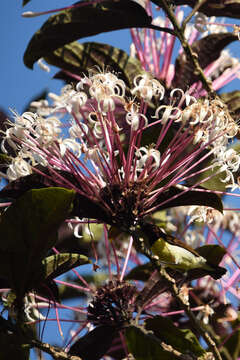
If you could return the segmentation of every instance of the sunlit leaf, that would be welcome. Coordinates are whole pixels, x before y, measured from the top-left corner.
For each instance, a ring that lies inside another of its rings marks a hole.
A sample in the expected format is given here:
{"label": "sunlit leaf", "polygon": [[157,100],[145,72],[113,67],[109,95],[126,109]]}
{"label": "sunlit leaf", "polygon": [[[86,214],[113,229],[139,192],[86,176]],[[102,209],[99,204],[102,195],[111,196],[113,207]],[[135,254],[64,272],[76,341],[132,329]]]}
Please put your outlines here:
{"label": "sunlit leaf", "polygon": [[[198,56],[198,60],[200,65],[203,69],[207,66],[214,61],[219,58],[221,51],[228,45],[232,42],[238,40],[238,37],[232,33],[217,33],[215,34],[211,34],[197,41],[192,44],[192,49],[194,53]],[[196,81],[198,80],[198,76],[195,71],[195,68],[191,61],[186,57],[185,52],[177,57],[175,65],[175,74],[172,83],[172,87],[179,87],[185,91],[190,86]]]}
{"label": "sunlit leaf", "polygon": [[24,55],[24,62],[26,66],[32,68],[35,61],[42,57],[46,56],[58,48],[81,38],[98,34],[104,32],[134,27],[147,27],[151,25],[151,18],[140,4],[132,0],[120,0],[116,1],[108,0],[99,3],[95,3],[84,1],[78,2],[78,5],[83,5],[59,12],[59,13],[50,17],[37,32],[32,38],[28,46]]}
{"label": "sunlit leaf", "polygon": [[49,280],[53,279],[70,270],[75,267],[82,265],[87,264],[91,262],[86,256],[78,254],[72,253],[60,253],[62,254],[57,254],[47,257],[42,261],[42,265],[44,273],[44,277]]}

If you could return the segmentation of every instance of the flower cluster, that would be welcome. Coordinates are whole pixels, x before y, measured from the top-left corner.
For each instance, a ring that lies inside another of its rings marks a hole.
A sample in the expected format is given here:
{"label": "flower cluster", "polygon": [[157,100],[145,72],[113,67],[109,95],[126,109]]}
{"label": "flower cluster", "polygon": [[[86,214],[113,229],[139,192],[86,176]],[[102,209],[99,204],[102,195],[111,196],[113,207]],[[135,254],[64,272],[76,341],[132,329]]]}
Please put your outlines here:
{"label": "flower cluster", "polygon": [[[162,32],[158,32],[152,29],[131,29],[132,42],[131,49],[131,56],[135,57],[139,59],[143,68],[147,71],[152,73],[155,77],[164,81],[167,87],[173,88],[175,80],[178,70],[174,64],[176,44],[176,37],[170,33]],[[240,64],[238,59],[230,55],[229,51],[223,50],[218,58],[204,68],[204,72],[205,76],[213,81],[213,87],[216,91],[236,78],[239,78],[240,70]],[[207,18],[203,13],[198,13],[195,17],[195,24],[188,23],[185,30],[185,38],[191,46],[197,41],[205,37],[209,34],[222,34],[226,32],[228,27],[233,27],[233,24],[217,23],[215,17]],[[166,28],[170,28],[170,21],[167,17],[161,16],[156,17],[150,1],[145,1],[145,7],[148,12],[153,18],[153,24],[160,27]],[[195,81],[189,88],[189,93],[198,98],[207,94],[200,81]],[[184,17],[184,10],[178,7],[176,13],[176,19],[180,24]],[[181,46],[177,53],[184,58],[185,55]],[[234,25],[234,32],[239,38],[239,28]]]}
{"label": "flower cluster", "polygon": [[[75,191],[99,202],[111,213],[114,222],[127,229],[140,219],[171,201],[162,197],[170,187],[178,186],[186,192],[199,186],[205,181],[214,177],[221,173],[222,180],[229,186],[234,188],[239,186],[235,182],[234,174],[239,168],[239,155],[232,149],[227,148],[230,140],[236,135],[238,128],[221,102],[217,100],[198,100],[179,89],[174,89],[170,94],[167,106],[163,101],[165,89],[158,81],[146,75],[137,76],[134,82],[135,86],[131,91],[135,98],[129,101],[125,96],[126,90],[124,82],[112,73],[91,73],[83,78],[74,89],[67,85],[60,96],[51,94],[52,106],[46,101],[35,104],[37,113],[27,112],[20,116],[15,114],[15,123],[10,122],[1,145],[3,151],[7,152],[6,143],[16,152],[5,174],[10,181],[35,172],[48,176],[57,185],[73,188]],[[152,116],[148,103],[154,97],[159,104]],[[59,170],[71,173],[75,179],[74,184],[62,175]],[[48,169],[50,175],[44,174],[43,168]],[[149,133],[152,141],[147,143]],[[167,147],[164,141],[169,138]],[[191,187],[185,186],[191,181]],[[199,164],[206,164],[199,169]]]}

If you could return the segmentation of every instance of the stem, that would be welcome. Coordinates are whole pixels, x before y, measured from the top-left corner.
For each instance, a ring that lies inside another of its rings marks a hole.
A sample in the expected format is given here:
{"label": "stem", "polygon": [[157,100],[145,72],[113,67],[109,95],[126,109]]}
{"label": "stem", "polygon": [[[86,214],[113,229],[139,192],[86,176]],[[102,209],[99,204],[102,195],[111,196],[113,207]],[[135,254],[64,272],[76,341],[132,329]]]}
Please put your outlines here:
{"label": "stem", "polygon": [[209,348],[215,356],[216,360],[222,360],[222,358],[216,344],[207,331],[204,330],[201,325],[200,321],[197,320],[190,308],[189,303],[186,303],[179,292],[178,288],[174,279],[171,278],[167,273],[165,269],[161,267],[160,272],[161,276],[168,282],[170,289],[170,290],[174,296],[177,300],[182,309],[183,309],[189,318],[191,322],[194,327],[200,334],[208,345]]}
{"label": "stem", "polygon": [[190,308],[189,302],[182,297],[175,280],[171,277],[169,275],[166,271],[164,267],[162,267],[157,257],[152,255],[149,249],[145,247],[144,241],[140,240],[136,234],[133,234],[137,249],[140,249],[143,254],[151,261],[154,266],[160,273],[162,277],[168,285],[169,289],[174,297],[178,302],[181,308],[184,310],[196,331],[201,335],[207,344],[210,350],[214,355],[216,360],[222,360],[222,358],[215,342],[208,333],[207,331],[202,328],[201,322],[197,320]]}
{"label": "stem", "polygon": [[184,33],[186,25],[191,19],[199,9],[207,0],[198,0],[196,4],[189,15],[185,18],[182,24],[182,32]]}
{"label": "stem", "polygon": [[43,343],[35,339],[32,339],[30,342],[31,345],[49,354],[56,360],[82,360],[81,358],[77,356],[73,356],[66,353],[60,349],[47,343]]}
{"label": "stem", "polygon": [[172,24],[176,35],[180,41],[183,48],[188,58],[192,63],[195,68],[195,72],[199,77],[204,87],[211,97],[217,97],[217,95],[212,86],[212,82],[211,80],[206,78],[198,60],[198,54],[194,53],[191,47],[188,43],[184,35],[184,31],[183,29],[179,24],[176,18],[174,13],[167,4],[166,0],[159,0],[159,2],[166,13]]}

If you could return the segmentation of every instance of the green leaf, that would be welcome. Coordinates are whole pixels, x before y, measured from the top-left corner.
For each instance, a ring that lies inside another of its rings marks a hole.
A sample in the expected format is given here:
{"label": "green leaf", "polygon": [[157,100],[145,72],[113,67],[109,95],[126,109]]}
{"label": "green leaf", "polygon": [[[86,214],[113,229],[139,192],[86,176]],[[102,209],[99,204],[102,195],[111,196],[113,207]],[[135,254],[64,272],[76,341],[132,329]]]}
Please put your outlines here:
{"label": "green leaf", "polygon": [[218,245],[205,245],[201,247],[195,249],[200,255],[206,259],[208,263],[214,265],[218,266],[221,261],[226,253],[226,250],[222,247]]}
{"label": "green leaf", "polygon": [[[221,172],[213,175],[214,170],[215,172],[219,171],[219,167],[215,166],[215,170],[210,169],[203,172],[197,176],[192,178],[192,182],[194,183],[196,182],[201,182],[201,186],[201,187],[209,190],[218,191],[222,191],[222,192],[226,191],[226,186],[228,183],[222,181],[226,176],[226,172],[224,171]],[[212,165],[212,158],[209,158],[209,161],[208,161],[201,166],[205,167],[209,167],[208,166]],[[207,181],[203,181],[202,183],[201,181],[209,177],[210,177]],[[206,195],[209,196],[210,192]]]}
{"label": "green leaf", "polygon": [[[9,183],[0,191],[0,195],[3,199],[5,197],[9,198],[16,199],[28,191],[32,189],[38,189],[50,187],[58,187],[54,181],[54,179],[51,179],[51,173],[46,167],[40,166],[42,167],[38,167],[42,174],[34,173],[17,179]],[[74,175],[69,172],[61,170],[54,170],[61,178],[65,178],[67,181],[80,188],[79,182],[74,176]]]}
{"label": "green leaf", "polygon": [[221,199],[219,196],[213,193],[206,193],[203,191],[201,191],[201,187],[199,187],[194,190],[188,190],[188,191],[180,189],[172,186],[158,196],[153,206],[158,206],[158,210],[161,210],[174,207],[181,206],[189,206],[193,205],[204,206],[208,206],[213,208],[221,212],[223,211],[223,207]]}
{"label": "green leaf", "polygon": [[7,165],[11,163],[12,162],[12,158],[6,154],[0,153],[0,163],[2,168],[2,165]]}
{"label": "green leaf", "polygon": [[35,61],[42,57],[45,57],[56,49],[81,38],[98,34],[104,32],[134,27],[147,27],[151,25],[152,19],[141,5],[132,0],[118,0],[116,1],[108,0],[98,3],[93,3],[85,1],[81,1],[76,4],[83,5],[59,12],[59,13],[50,17],[37,32],[32,38],[24,54],[24,62],[27,67],[32,68]]}
{"label": "green leaf", "polygon": [[206,352],[200,345],[195,335],[188,329],[182,330],[175,326],[173,322],[167,318],[159,316],[155,316],[154,318],[145,320],[146,329],[150,331],[151,330],[158,339],[171,346],[178,351],[183,354],[192,354],[198,357],[203,356]]}
{"label": "green leaf", "polygon": [[[0,191],[1,198],[11,198],[15,199],[22,195],[27,191],[31,189],[40,189],[49,187],[53,186],[56,188],[58,188],[54,181],[50,177],[38,174],[33,174],[23,177],[11,182]],[[71,215],[72,216],[84,217],[97,219],[101,222],[112,223],[112,218],[111,213],[98,202],[87,196],[80,194],[76,194],[74,200]],[[64,171],[57,170],[54,172],[60,175],[62,180],[64,178],[69,182],[73,184],[81,191],[81,185],[74,175],[68,172]],[[47,175],[51,175],[47,168],[41,167],[41,172]]]}
{"label": "green leaf", "polygon": [[146,281],[148,280],[150,276],[153,272],[155,270],[154,267],[151,262],[148,262],[148,263],[136,266],[125,276],[125,280],[131,280]]}
{"label": "green leaf", "polygon": [[106,325],[101,326],[97,327],[75,342],[71,347],[68,353],[70,355],[74,355],[79,357],[85,360],[97,360],[103,357],[111,346],[113,340],[117,333],[116,329],[110,326]]}
{"label": "green leaf", "polygon": [[101,69],[109,68],[112,71],[119,73],[120,78],[126,83],[129,88],[132,84],[133,80],[136,75],[143,73],[140,61],[131,57],[124,51],[110,45],[92,42],[88,42],[81,44],[75,41],[56,50],[45,57],[45,60],[50,64],[78,75],[84,72],[86,73],[88,69],[97,66]]}
{"label": "green leaf", "polygon": [[[208,16],[219,16],[235,18],[240,18],[240,0],[229,0],[225,1],[213,0],[207,0],[199,9],[198,11],[203,13]],[[188,5],[192,7],[193,8],[198,2],[198,0],[173,0],[173,3],[178,6],[181,5]],[[161,1],[155,0],[154,3],[158,3]]]}
{"label": "green leaf", "polygon": [[0,257],[1,261],[0,268],[0,276],[2,275],[10,281],[11,287],[19,298],[23,297],[26,291],[35,286],[35,279],[39,277],[39,269],[42,260],[50,249],[54,246],[57,240],[57,231],[60,225],[66,218],[71,210],[75,194],[73,190],[58,188],[43,188],[45,189],[32,190],[28,191],[9,207],[1,216],[0,231],[1,238],[0,249]]}
{"label": "green leaf", "polygon": [[28,360],[29,358],[29,350],[30,346],[25,344],[24,345],[24,341],[23,337],[19,334],[8,332],[6,332],[0,331],[0,349],[1,347],[0,356],[0,360],[8,360],[12,359],[23,360]]}
{"label": "green leaf", "polygon": [[126,342],[128,347],[129,352],[134,356],[135,360],[169,360],[180,359],[177,357],[171,353],[164,350],[162,346],[161,341],[150,332],[143,329],[145,328],[134,326],[130,326],[126,328],[125,333]]}
{"label": "green leaf", "polygon": [[[226,342],[224,343],[224,347],[227,348],[227,349],[231,355],[231,359],[234,360],[238,360],[240,355],[240,334],[239,325],[240,327],[239,319],[238,319],[234,322],[234,326],[232,328],[232,334],[229,338],[229,336],[226,337],[228,338]],[[224,357],[223,357],[224,359],[226,358]]]}
{"label": "green leaf", "polygon": [[74,253],[60,253],[62,254],[58,254],[47,257],[42,261],[42,265],[44,273],[44,277],[48,280],[51,280],[70,270],[75,267],[82,265],[87,264],[91,262],[86,256]]}
{"label": "green leaf", "polygon": [[[238,37],[232,33],[219,33],[215,34],[211,34],[197,41],[192,44],[192,51],[196,54],[198,58],[199,64],[203,69],[207,66],[214,61],[219,58],[221,51],[228,45],[232,42],[238,40]],[[195,73],[195,69],[193,64],[184,53],[178,56],[176,60],[175,67],[175,74],[172,83],[173,88],[179,87],[185,91],[191,85],[198,80],[198,74]]]}

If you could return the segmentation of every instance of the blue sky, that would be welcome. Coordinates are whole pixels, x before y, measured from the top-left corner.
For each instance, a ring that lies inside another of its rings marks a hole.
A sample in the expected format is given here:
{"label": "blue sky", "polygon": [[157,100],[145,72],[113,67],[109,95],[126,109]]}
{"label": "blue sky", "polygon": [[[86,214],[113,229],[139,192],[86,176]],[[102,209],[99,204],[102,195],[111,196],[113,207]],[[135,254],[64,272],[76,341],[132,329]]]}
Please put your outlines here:
{"label": "blue sky", "polygon": [[[38,94],[44,89],[48,89],[54,92],[58,92],[62,85],[62,81],[50,79],[56,72],[53,67],[50,74],[43,71],[35,65],[33,70],[27,69],[23,63],[23,55],[28,43],[35,31],[37,31],[48,16],[42,16],[34,18],[24,18],[20,16],[23,11],[37,11],[48,10],[65,6],[70,5],[73,1],[65,0],[31,0],[23,9],[21,5],[23,0],[16,0],[6,1],[2,0],[0,6],[0,23],[1,45],[0,68],[1,69],[0,98],[0,106],[6,110],[10,108],[16,109],[18,112],[22,112],[29,100]],[[128,35],[128,30],[125,30],[89,38],[89,39],[110,44],[121,48],[128,51],[130,43],[130,38]]]}

